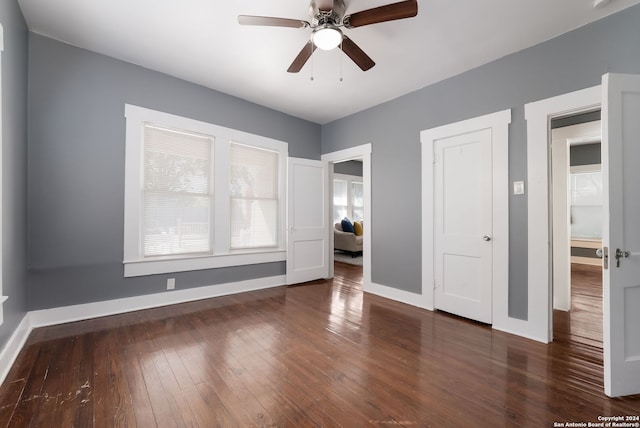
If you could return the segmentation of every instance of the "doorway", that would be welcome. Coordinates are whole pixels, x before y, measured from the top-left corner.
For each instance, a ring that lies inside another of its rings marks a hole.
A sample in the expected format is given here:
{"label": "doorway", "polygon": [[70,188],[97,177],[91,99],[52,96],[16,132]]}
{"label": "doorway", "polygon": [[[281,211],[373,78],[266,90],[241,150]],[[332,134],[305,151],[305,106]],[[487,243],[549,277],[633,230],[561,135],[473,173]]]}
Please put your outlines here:
{"label": "doorway", "polygon": [[[371,144],[363,145],[322,155],[322,160],[328,162],[329,166],[329,182],[330,194],[333,195],[333,187],[334,171],[336,164],[344,163],[350,161],[357,161],[361,162],[362,178],[361,182],[362,186],[362,206],[358,205],[357,210],[362,210],[357,215],[362,216],[366,223],[363,227],[362,242],[362,283],[363,291],[370,292],[372,287],[371,274],[371,224],[372,226],[371,209]],[[329,265],[329,276],[331,279],[334,275],[334,208],[332,202],[333,198],[330,198],[331,201],[329,210],[326,214],[331,232],[329,235],[329,244],[327,250],[327,254]],[[339,172],[341,167],[338,167]]]}
{"label": "doorway", "polygon": [[575,341],[602,348],[602,261],[596,250],[602,247],[602,220],[603,216],[602,197],[601,134],[600,109],[592,111],[550,119],[550,147],[551,159],[550,202],[552,222],[552,291],[553,300],[552,323],[554,340]]}
{"label": "doorway", "polygon": [[361,157],[351,160],[333,163],[332,197],[330,198],[333,205],[332,211],[332,220],[334,239],[334,261],[362,268],[363,260],[363,228],[369,226],[364,217],[363,176],[363,166]]}
{"label": "doorway", "polygon": [[602,107],[603,210],[605,214],[603,221],[603,342],[604,389],[608,396],[632,395],[639,392],[637,380],[640,376],[640,314],[636,309],[640,303],[640,287],[636,279],[640,276],[640,265],[634,257],[640,256],[640,244],[637,221],[640,209],[633,184],[640,181],[640,171],[634,161],[640,156],[640,148],[636,143],[640,134],[640,123],[636,119],[640,111],[640,76],[609,73],[602,76],[602,85],[530,103],[525,105],[525,118],[527,122],[527,177],[529,185],[528,214],[528,319],[522,325],[532,337],[546,343],[552,341],[551,314],[552,305],[551,292],[549,182],[549,118],[589,111]]}

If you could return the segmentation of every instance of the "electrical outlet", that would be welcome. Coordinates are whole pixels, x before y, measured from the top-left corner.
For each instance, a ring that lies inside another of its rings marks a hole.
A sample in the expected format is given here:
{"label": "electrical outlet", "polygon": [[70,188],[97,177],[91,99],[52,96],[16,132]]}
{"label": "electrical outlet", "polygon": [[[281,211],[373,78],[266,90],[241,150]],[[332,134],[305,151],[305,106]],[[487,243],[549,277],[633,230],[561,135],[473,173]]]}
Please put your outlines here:
{"label": "electrical outlet", "polygon": [[517,181],[513,182],[513,194],[516,195],[523,195],[525,192],[524,185],[524,181]]}
{"label": "electrical outlet", "polygon": [[175,278],[171,278],[167,279],[167,290],[174,290],[175,288]]}

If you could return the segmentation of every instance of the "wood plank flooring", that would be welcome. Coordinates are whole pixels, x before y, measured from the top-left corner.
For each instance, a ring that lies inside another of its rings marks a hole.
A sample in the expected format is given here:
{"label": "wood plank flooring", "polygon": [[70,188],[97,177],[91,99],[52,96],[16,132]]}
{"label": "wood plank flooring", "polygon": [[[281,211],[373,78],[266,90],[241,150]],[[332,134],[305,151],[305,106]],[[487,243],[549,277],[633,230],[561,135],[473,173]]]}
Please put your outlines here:
{"label": "wood plank flooring", "polygon": [[556,341],[548,346],[494,330],[489,327],[441,313],[425,311],[361,292],[362,269],[336,262],[335,279],[236,295],[34,330],[0,390],[0,427],[247,427],[251,426],[302,427],[430,426],[437,427],[552,427],[554,422],[597,422],[599,416],[640,415],[640,396],[612,400],[603,395],[602,354],[592,328],[570,320],[570,328],[556,315]]}

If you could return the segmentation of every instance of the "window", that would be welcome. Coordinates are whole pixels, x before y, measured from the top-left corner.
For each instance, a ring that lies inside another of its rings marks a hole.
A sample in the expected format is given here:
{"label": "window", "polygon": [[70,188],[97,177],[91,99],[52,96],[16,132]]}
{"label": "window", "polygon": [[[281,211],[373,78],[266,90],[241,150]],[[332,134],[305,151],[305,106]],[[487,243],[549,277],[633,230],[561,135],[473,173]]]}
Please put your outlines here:
{"label": "window", "polygon": [[349,216],[348,209],[348,194],[347,190],[348,188],[346,180],[339,179],[335,179],[333,183],[333,210],[334,214],[333,219],[334,223],[339,222],[344,218]]}
{"label": "window", "polygon": [[173,130],[151,124],[144,124],[144,162],[143,213],[142,217],[143,227],[143,257],[183,254],[210,254],[212,250],[211,221],[211,210],[213,203],[211,180],[211,170],[213,141],[211,137]]}
{"label": "window", "polygon": [[599,165],[584,165],[586,166],[571,167],[570,178],[570,196],[571,238],[596,239],[602,239],[603,205],[603,188],[602,173]]}
{"label": "window", "polygon": [[334,174],[333,187],[333,219],[334,223],[339,222],[346,217],[353,221],[360,221],[364,220],[364,209],[363,186],[362,177],[342,174]]}
{"label": "window", "polygon": [[232,143],[231,152],[231,249],[247,248],[274,247],[278,245],[278,153],[273,151]]}
{"label": "window", "polygon": [[124,254],[125,276],[133,276],[260,263],[285,260],[285,165],[288,150],[286,143],[239,131],[126,104],[125,227]]}
{"label": "window", "polygon": [[351,182],[351,195],[352,217],[352,221],[360,221],[364,220],[364,210],[363,187],[363,182]]}

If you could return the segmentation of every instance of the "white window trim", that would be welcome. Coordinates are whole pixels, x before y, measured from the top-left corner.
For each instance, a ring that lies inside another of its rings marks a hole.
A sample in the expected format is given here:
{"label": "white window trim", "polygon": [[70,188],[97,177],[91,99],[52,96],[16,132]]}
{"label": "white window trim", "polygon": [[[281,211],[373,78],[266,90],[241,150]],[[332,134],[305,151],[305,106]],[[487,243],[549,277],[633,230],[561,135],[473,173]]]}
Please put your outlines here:
{"label": "white window trim", "polygon": [[[3,184],[2,177],[2,161],[3,143],[2,136],[3,132],[2,121],[2,106],[3,102],[2,93],[2,53],[4,49],[3,28],[0,23],[0,201],[2,201],[2,188]],[[3,268],[2,261],[3,257],[2,248],[0,245],[0,325],[3,325],[3,304],[9,297],[3,295]],[[0,202],[0,224],[2,226],[3,217],[3,204]],[[3,242],[2,227],[0,226],[0,242]]]}
{"label": "white window trim", "polygon": [[[125,107],[126,130],[125,179],[124,248],[124,276],[128,277],[264,263],[286,260],[285,230],[286,226],[286,161],[288,154],[288,143],[204,122],[128,104]],[[214,171],[214,243],[212,255],[186,255],[146,258],[142,257],[140,249],[142,203],[141,198],[143,142],[142,124],[146,122],[158,123],[166,126],[212,136],[215,140]],[[279,244],[277,248],[240,250],[230,250],[230,197],[228,177],[230,173],[229,154],[231,141],[279,152],[279,222],[278,226]]]}

